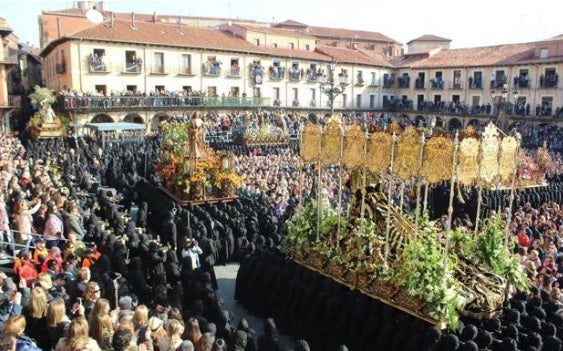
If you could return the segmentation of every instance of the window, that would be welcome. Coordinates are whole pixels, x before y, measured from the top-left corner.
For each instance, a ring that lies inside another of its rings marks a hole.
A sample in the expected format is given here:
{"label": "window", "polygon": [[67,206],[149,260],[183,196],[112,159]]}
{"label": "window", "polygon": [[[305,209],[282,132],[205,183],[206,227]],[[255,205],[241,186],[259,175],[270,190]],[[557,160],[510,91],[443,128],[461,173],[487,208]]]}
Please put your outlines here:
{"label": "window", "polygon": [[299,61],[292,61],[291,70],[290,68],[289,76],[290,80],[300,80],[302,75],[301,76],[301,71],[299,67]]}
{"label": "window", "polygon": [[439,71],[435,72],[435,77],[432,79],[430,81],[432,88],[439,89],[443,89],[444,84],[443,77],[443,73],[442,71]]}
{"label": "window", "polygon": [[132,94],[136,94],[137,92],[137,85],[127,85],[126,87],[126,91],[132,93]]}
{"label": "window", "polygon": [[552,88],[557,87],[558,83],[558,75],[555,68],[546,68],[543,75],[542,73],[540,76],[540,87],[545,88]]}
{"label": "window", "polygon": [[276,39],[272,39],[271,43],[272,47],[277,48],[278,46],[277,41]]}
{"label": "window", "polygon": [[310,51],[310,45],[309,44],[305,44],[305,49],[306,51]]}
{"label": "window", "polygon": [[529,70],[527,69],[520,69],[519,72],[518,76],[514,78],[514,86],[518,87],[519,88],[528,88],[529,86]]}
{"label": "window", "polygon": [[398,77],[398,83],[400,88],[409,88],[410,86],[410,77],[408,73],[403,73],[401,77]]}
{"label": "window", "polygon": [[190,94],[191,96],[192,90],[192,86],[182,86],[182,90],[185,94],[189,96]]}
{"label": "window", "polygon": [[347,98],[348,98],[347,94],[342,94],[342,108],[346,108],[347,106]]}
{"label": "window", "polygon": [[373,95],[373,94],[369,96],[369,108],[374,108],[378,107],[376,105],[377,100],[376,99],[376,95]]}
{"label": "window", "polygon": [[[64,74],[66,71],[66,61],[65,52],[64,50],[60,50],[60,58],[57,57],[56,70],[57,73],[60,74]],[[58,52],[57,55],[58,57]]]}
{"label": "window", "polygon": [[298,88],[292,88],[292,95],[293,97],[292,106],[297,107],[299,106],[299,101],[298,96],[299,98],[298,92]]}
{"label": "window", "polygon": [[217,97],[217,88],[214,86],[209,86],[207,89],[207,95],[210,97]]}
{"label": "window", "polygon": [[124,71],[128,73],[137,73],[141,72],[142,63],[142,59],[141,57],[137,57],[137,55],[136,51],[132,50],[126,50],[125,53],[125,69]]}
{"label": "window", "polygon": [[361,108],[362,106],[362,94],[357,94],[356,97],[356,108]]}
{"label": "window", "polygon": [[217,56],[208,56],[206,61],[203,66],[203,70],[205,75],[220,75],[221,71],[221,62],[215,57]]}
{"label": "window", "polygon": [[256,46],[260,46],[260,39],[258,38],[254,38],[253,41]]}
{"label": "window", "polygon": [[491,88],[493,89],[500,88],[504,88],[504,85],[507,84],[507,78],[504,70],[497,70],[492,78],[493,78],[491,83],[493,83]]}
{"label": "window", "polygon": [[289,49],[295,49],[295,43],[293,42],[289,42]]}
{"label": "window", "polygon": [[415,81],[415,88],[418,89],[424,89],[425,87],[425,73],[423,72],[419,72]]}
{"label": "window", "polygon": [[363,71],[359,70],[356,74],[356,84],[358,85],[362,85],[364,84]]}
{"label": "window", "polygon": [[461,70],[454,70],[453,73],[453,88],[456,89],[460,89],[462,88],[461,75]]}
{"label": "window", "polygon": [[183,74],[189,75],[192,74],[191,67],[191,55],[189,54],[182,54],[181,57],[181,62],[180,73]]}
{"label": "window", "polygon": [[276,87],[274,88],[273,89],[273,95],[274,99],[273,102],[273,106],[280,106],[281,103],[280,98],[280,88]]}
{"label": "window", "polygon": [[107,69],[105,59],[105,49],[93,49],[92,55],[91,53],[90,56],[90,70],[94,72],[105,72]]}
{"label": "window", "polygon": [[256,98],[260,98],[261,96],[261,91],[260,87],[253,87],[253,97]]}
{"label": "window", "polygon": [[371,80],[370,85],[372,86],[376,86],[378,85],[377,72],[371,72]]}
{"label": "window", "polygon": [[483,72],[479,71],[475,71],[477,72],[474,72],[472,77],[469,77],[468,82],[470,90],[471,89],[482,89],[483,87]]}
{"label": "window", "polygon": [[95,85],[95,89],[97,93],[102,95],[105,96],[107,95],[107,86],[105,85]]}
{"label": "window", "polygon": [[160,94],[165,94],[163,93],[167,90],[165,90],[165,86],[163,85],[155,85],[155,92],[157,95]]}
{"label": "window", "polygon": [[230,65],[229,76],[233,77],[237,77],[240,76],[240,72],[239,59],[237,58],[231,58],[230,61]]}
{"label": "window", "polygon": [[548,48],[540,48],[539,54],[540,58],[547,58],[548,56]]}
{"label": "window", "polygon": [[229,97],[233,97],[238,98],[240,95],[240,90],[238,86],[234,86],[236,87],[231,87],[229,93]]}
{"label": "window", "polygon": [[316,92],[317,90],[315,88],[311,88],[310,91],[310,104],[309,102],[310,107],[316,107]]}
{"label": "window", "polygon": [[153,56],[153,68],[152,73],[159,74],[164,74],[164,53],[160,52],[155,52]]}

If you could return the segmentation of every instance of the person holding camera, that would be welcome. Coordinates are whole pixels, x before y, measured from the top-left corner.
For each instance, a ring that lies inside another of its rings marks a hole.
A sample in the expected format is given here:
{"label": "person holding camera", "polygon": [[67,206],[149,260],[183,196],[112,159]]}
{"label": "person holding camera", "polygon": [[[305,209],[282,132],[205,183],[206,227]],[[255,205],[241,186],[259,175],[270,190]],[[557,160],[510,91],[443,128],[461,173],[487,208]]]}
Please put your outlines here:
{"label": "person holding camera", "polygon": [[199,259],[199,255],[203,254],[202,249],[198,246],[198,242],[194,239],[187,237],[184,240],[184,246],[181,253],[182,260],[190,259],[191,263],[190,267],[191,267],[192,271],[195,271],[201,267],[200,261]]}

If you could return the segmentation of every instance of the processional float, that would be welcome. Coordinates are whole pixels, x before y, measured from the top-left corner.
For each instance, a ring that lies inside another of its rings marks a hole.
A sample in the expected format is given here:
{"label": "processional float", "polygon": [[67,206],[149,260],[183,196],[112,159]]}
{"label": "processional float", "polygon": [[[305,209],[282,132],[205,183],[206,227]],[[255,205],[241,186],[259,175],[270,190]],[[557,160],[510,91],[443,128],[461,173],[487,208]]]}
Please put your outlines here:
{"label": "processional float", "polygon": [[[491,122],[480,136],[470,127],[454,136],[439,132],[428,134],[409,126],[403,130],[396,122],[383,129],[369,134],[356,125],[344,127],[339,119],[332,117],[324,128],[314,124],[306,125],[302,135],[300,154],[302,163],[315,165],[317,179],[322,179],[323,167],[338,166],[342,174],[349,173],[352,200],[346,213],[342,209],[342,179],[338,191],[338,203],[336,211],[325,204],[321,181],[316,181],[315,200],[300,204],[300,210],[287,222],[286,250],[296,262],[327,276],[347,286],[441,327],[456,327],[459,314],[481,319],[499,316],[510,285],[522,286],[524,280],[522,271],[507,249],[509,234],[506,223],[486,219],[479,233],[451,229],[455,186],[475,186],[481,189],[502,186],[514,188],[519,139],[513,136],[502,136]],[[426,215],[428,188],[442,182],[449,182],[450,192],[447,220],[443,228],[438,228]],[[406,214],[401,208],[406,182],[417,193],[415,214]],[[398,191],[401,199],[399,205],[392,199]],[[493,257],[491,251],[503,253],[498,257]],[[512,189],[510,201],[515,197]],[[420,195],[424,186],[424,198]]]}

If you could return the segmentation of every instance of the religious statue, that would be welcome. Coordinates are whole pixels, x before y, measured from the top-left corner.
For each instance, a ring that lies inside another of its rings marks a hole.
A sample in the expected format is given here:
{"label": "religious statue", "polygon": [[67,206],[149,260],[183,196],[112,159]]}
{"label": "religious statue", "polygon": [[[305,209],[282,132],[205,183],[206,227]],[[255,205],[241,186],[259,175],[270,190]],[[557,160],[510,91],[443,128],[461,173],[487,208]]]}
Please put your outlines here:
{"label": "religious statue", "polygon": [[49,89],[44,87],[40,87],[36,85],[35,88],[35,92],[32,94],[30,96],[32,103],[37,103],[40,107],[39,114],[43,123],[53,123],[56,117],[55,113],[51,107],[51,104],[55,102],[55,98],[53,94]]}
{"label": "religious statue", "polygon": [[205,145],[204,138],[204,123],[199,112],[196,112],[192,117],[188,130],[189,138],[189,151],[191,156],[197,158],[204,158],[206,155]]}

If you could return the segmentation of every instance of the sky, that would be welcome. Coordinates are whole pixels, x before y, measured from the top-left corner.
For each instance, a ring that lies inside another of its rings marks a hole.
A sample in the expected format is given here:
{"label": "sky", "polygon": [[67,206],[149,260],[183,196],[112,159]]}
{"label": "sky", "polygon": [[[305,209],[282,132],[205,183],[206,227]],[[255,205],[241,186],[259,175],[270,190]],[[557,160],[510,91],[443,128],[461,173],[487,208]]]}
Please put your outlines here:
{"label": "sky", "polygon": [[[130,13],[163,14],[250,19],[258,21],[281,22],[289,19],[311,25],[379,32],[404,44],[424,34],[432,34],[452,40],[450,48],[460,48],[535,41],[550,38],[563,33],[563,23],[560,10],[562,6],[559,0],[513,0],[509,1],[489,0],[467,0],[463,1],[441,0],[406,0],[401,2],[389,1],[355,0],[215,0],[211,1],[199,0],[175,0],[161,1],[139,0],[133,1],[125,0],[117,1],[104,1],[105,10]],[[39,47],[39,33],[37,18],[43,10],[56,10],[72,7],[73,1],[50,0],[46,1],[22,0],[16,1],[0,0],[0,16],[7,20],[21,41]]]}

